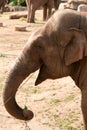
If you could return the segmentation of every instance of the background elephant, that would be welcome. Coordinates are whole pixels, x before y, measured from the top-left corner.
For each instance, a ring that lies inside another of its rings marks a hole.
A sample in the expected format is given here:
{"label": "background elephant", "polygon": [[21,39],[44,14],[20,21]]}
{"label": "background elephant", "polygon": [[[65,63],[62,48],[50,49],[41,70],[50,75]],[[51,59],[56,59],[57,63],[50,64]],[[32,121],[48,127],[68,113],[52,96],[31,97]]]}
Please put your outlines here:
{"label": "background elephant", "polygon": [[35,21],[34,22],[35,15],[35,11],[41,6],[43,6],[43,20],[44,20],[48,19],[51,15],[51,12],[54,4],[54,0],[36,0],[38,1],[34,0],[26,0],[27,6],[28,11],[27,22],[34,23]]}
{"label": "background elephant", "polygon": [[5,12],[4,11],[5,4],[7,3],[7,0],[0,0],[0,5],[1,13]]}
{"label": "background elephant", "polygon": [[54,0],[54,6],[55,10],[57,10],[61,2],[61,0]]}
{"label": "background elephant", "polygon": [[80,4],[77,9],[78,11],[83,12],[87,12],[87,4]]}
{"label": "background elephant", "polygon": [[55,79],[67,76],[71,76],[71,78],[75,81],[76,85],[80,88],[82,96],[81,105],[83,115],[85,124],[85,130],[87,130],[87,30],[86,25],[87,27],[87,21],[86,17],[80,14],[77,14],[77,12],[69,10],[66,10],[62,11],[56,11],[53,16],[49,19],[43,27],[35,31],[30,37],[25,47],[15,63],[14,67],[11,69],[6,80],[3,92],[3,99],[4,105],[7,111],[13,116],[19,119],[24,120],[28,120],[32,119],[33,115],[33,112],[29,110],[22,109],[17,103],[15,99],[16,91],[17,93],[18,88],[25,78],[29,76],[32,73],[39,69],[39,73],[37,78],[35,82],[35,86],[39,84],[47,79]]}
{"label": "background elephant", "polygon": [[78,1],[74,0],[67,0],[67,6],[65,7],[72,9],[77,10],[78,6],[81,4],[87,4],[87,1],[85,0],[76,0]]}

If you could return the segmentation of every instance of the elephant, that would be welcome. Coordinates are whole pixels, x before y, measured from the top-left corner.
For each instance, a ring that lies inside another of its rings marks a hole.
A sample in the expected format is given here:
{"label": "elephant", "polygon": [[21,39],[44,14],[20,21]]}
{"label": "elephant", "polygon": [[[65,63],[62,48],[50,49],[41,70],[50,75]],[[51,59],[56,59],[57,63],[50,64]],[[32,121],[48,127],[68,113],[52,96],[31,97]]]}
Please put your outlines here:
{"label": "elephant", "polygon": [[54,0],[54,6],[55,10],[57,10],[61,2],[61,0]]}
{"label": "elephant", "polygon": [[0,0],[0,5],[1,13],[5,12],[4,11],[5,4],[7,3],[7,0]]}
{"label": "elephant", "polygon": [[87,4],[86,0],[76,0],[78,1],[74,0],[67,0],[67,4],[66,8],[71,8],[69,9],[77,10],[77,9],[80,4]]}
{"label": "elephant", "polygon": [[67,3],[60,3],[58,10],[62,10],[67,8],[66,7]]}
{"label": "elephant", "polygon": [[32,119],[34,115],[32,111],[23,109],[19,106],[15,99],[17,90],[23,81],[32,73],[38,70],[39,70],[38,75],[35,82],[35,86],[41,83],[47,79],[56,79],[68,76],[70,76],[73,80],[81,92],[81,106],[84,119],[85,126],[85,130],[87,130],[87,27],[86,29],[87,24],[87,20],[86,16],[79,13],[73,10],[65,9],[67,10],[57,11],[55,12],[43,26],[33,32],[32,33],[27,43],[21,53],[16,60],[14,65],[9,72],[5,82],[5,84],[3,88],[3,102],[5,107],[9,114],[10,114],[16,118],[22,120],[28,120]]}
{"label": "elephant", "polygon": [[87,12],[87,4],[80,4],[77,9],[78,11],[83,12]]}
{"label": "elephant", "polygon": [[44,20],[48,19],[51,15],[52,9],[54,4],[54,0],[37,0],[39,1],[33,0],[26,0],[27,6],[28,11],[27,22],[34,23],[35,22],[34,17],[35,19],[35,11],[41,6],[43,6],[43,20]]}

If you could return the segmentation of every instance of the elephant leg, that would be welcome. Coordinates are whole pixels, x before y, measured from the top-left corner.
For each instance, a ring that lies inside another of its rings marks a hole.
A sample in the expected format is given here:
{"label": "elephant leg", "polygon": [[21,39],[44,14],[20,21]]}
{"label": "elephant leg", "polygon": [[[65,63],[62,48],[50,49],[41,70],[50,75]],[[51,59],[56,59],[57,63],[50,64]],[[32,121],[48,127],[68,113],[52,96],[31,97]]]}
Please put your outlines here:
{"label": "elephant leg", "polygon": [[2,11],[2,7],[0,10],[1,15],[3,12]]}
{"label": "elephant leg", "polygon": [[4,11],[4,7],[6,6],[2,5],[1,9],[1,13],[5,12]]}
{"label": "elephant leg", "polygon": [[34,23],[35,11],[34,7],[30,1],[28,0],[26,0],[28,13],[27,18],[27,22],[32,23]]}
{"label": "elephant leg", "polygon": [[29,22],[31,23],[35,23],[34,18],[35,20],[35,11],[32,7],[31,9],[30,20]]}
{"label": "elephant leg", "polygon": [[30,15],[31,11],[30,6],[30,1],[26,0],[27,7],[28,13],[27,18],[27,22],[31,21],[30,20]]}
{"label": "elephant leg", "polygon": [[47,19],[49,19],[52,13],[52,9],[54,4],[54,0],[49,1],[51,0],[49,0],[47,6],[47,10],[48,8],[47,13]]}
{"label": "elephant leg", "polygon": [[28,11],[27,20],[28,24],[30,20],[30,11]]}
{"label": "elephant leg", "polygon": [[59,6],[59,5],[61,2],[61,0],[54,0],[54,6],[55,10],[57,10]]}
{"label": "elephant leg", "polygon": [[47,13],[47,19],[49,19],[51,15],[52,8],[49,7]]}
{"label": "elephant leg", "polygon": [[31,11],[29,7],[28,10],[27,21],[28,23],[30,20],[30,15]]}
{"label": "elephant leg", "polygon": [[3,10],[5,9],[1,8],[1,14],[5,11]]}
{"label": "elephant leg", "polygon": [[87,130],[87,88],[83,90],[82,91],[82,99],[81,104],[83,116],[85,125],[85,130]]}
{"label": "elephant leg", "polygon": [[35,23],[34,19],[35,17],[35,11],[34,11],[30,9],[28,11],[27,22],[30,23]]}
{"label": "elephant leg", "polygon": [[58,8],[57,4],[57,0],[54,0],[54,7],[56,11]]}
{"label": "elephant leg", "polygon": [[43,20],[45,21],[47,17],[47,7],[46,3],[43,7]]}

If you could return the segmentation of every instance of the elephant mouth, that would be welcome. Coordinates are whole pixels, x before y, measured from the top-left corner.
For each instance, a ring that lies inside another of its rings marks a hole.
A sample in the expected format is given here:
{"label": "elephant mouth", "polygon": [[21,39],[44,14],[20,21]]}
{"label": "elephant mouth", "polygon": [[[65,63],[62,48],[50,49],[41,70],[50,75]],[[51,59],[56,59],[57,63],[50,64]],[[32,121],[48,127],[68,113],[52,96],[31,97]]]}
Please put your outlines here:
{"label": "elephant mouth", "polygon": [[35,86],[38,85],[44,81],[48,78],[49,78],[49,75],[47,67],[44,65],[42,65],[39,71],[38,77],[37,78],[35,82]]}
{"label": "elephant mouth", "polygon": [[57,78],[57,74],[53,72],[53,74],[51,68],[50,70],[48,66],[47,68],[47,66],[43,64],[40,69],[39,72],[39,73],[35,82],[35,86],[39,85],[41,83],[47,79],[56,79]]}

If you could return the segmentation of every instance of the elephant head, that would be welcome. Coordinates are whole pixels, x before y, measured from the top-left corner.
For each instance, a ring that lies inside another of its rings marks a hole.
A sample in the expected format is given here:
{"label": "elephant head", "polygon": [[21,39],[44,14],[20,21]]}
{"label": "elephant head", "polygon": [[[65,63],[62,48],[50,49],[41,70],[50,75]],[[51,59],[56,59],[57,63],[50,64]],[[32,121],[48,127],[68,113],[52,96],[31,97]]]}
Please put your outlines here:
{"label": "elephant head", "polygon": [[[68,12],[67,11],[64,16],[64,11],[61,13],[56,12],[41,29],[39,29],[31,35],[28,41],[21,54],[17,60],[14,66],[10,71],[4,87],[3,96],[3,98],[4,104],[8,112],[15,117],[22,120],[28,120],[32,119],[33,115],[32,111],[28,110],[24,110],[20,108],[16,102],[15,97],[18,88],[25,78],[29,76],[32,73],[39,69],[39,73],[35,83],[35,85],[37,85],[49,78],[51,79],[55,79],[66,76],[71,75],[72,75],[72,73],[78,77],[77,73],[78,69],[73,71],[75,67],[75,63],[84,58],[84,56],[87,56],[87,43],[85,34],[83,30],[79,30],[77,27],[78,16],[74,13],[70,13],[67,16]],[[67,25],[67,20],[70,17],[72,18]],[[58,14],[58,18],[57,20],[55,16]],[[71,22],[76,19],[76,22]],[[53,22],[53,18],[55,19]],[[56,22],[58,23],[56,26]],[[60,13],[61,15],[59,18]],[[73,17],[71,17],[72,14]],[[75,77],[74,80],[76,80]]]}

